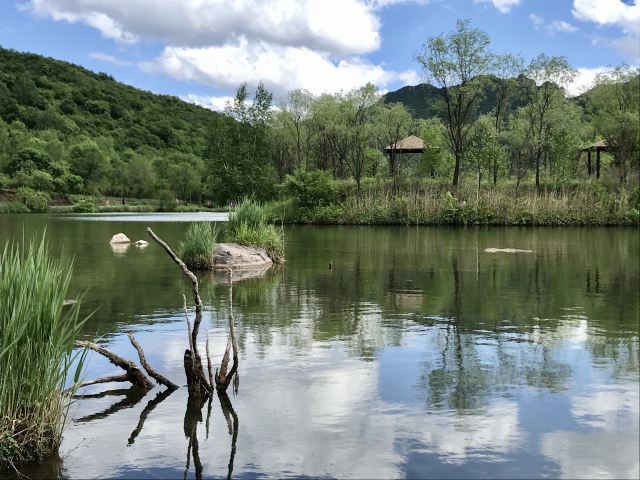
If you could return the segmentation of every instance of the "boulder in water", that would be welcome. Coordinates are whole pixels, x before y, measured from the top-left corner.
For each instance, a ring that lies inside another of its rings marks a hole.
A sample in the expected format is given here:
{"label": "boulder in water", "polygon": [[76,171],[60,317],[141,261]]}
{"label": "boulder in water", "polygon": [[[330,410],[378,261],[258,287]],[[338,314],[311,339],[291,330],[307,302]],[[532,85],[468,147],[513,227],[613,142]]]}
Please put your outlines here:
{"label": "boulder in water", "polygon": [[271,265],[273,262],[264,249],[258,247],[246,246],[234,243],[220,243],[216,245],[213,253],[214,259],[214,268],[246,268],[261,267],[267,265]]}
{"label": "boulder in water", "polygon": [[146,248],[149,244],[150,243],[144,240],[139,240],[133,243],[137,247],[142,248]]}
{"label": "boulder in water", "polygon": [[131,242],[129,238],[123,233],[118,233],[114,235],[113,235],[110,241],[110,244],[122,244],[129,243]]}

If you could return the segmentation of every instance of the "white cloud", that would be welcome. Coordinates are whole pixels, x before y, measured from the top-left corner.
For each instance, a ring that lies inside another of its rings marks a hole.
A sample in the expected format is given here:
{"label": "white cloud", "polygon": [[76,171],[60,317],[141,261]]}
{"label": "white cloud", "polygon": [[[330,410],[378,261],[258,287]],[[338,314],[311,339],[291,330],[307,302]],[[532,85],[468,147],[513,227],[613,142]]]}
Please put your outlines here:
{"label": "white cloud", "polygon": [[607,70],[607,67],[596,67],[594,68],[577,68],[577,75],[566,87],[567,96],[571,97],[579,95],[592,88],[595,84],[595,80],[597,75]]}
{"label": "white cloud", "polygon": [[565,21],[559,20],[555,20],[547,26],[547,30],[551,33],[558,32],[568,33],[572,33],[578,31],[577,27]]}
{"label": "white cloud", "polygon": [[29,7],[33,13],[74,23],[81,22],[99,30],[104,36],[123,42],[132,42],[142,37],[153,38],[173,46],[194,47],[221,45],[242,37],[255,41],[263,41],[283,45],[303,46],[336,54],[363,53],[374,51],[380,46],[379,20],[373,11],[373,6],[361,0],[308,0],[304,1],[286,0],[245,1],[231,2],[224,0],[131,0],[125,2],[106,0],[30,0]]}
{"label": "white cloud", "polygon": [[536,14],[532,13],[528,17],[536,30],[543,28],[549,34],[553,34],[558,32],[567,33],[573,33],[579,30],[576,26],[568,22],[561,20],[555,20],[550,23],[546,25],[544,19],[540,16]]}
{"label": "white cloud", "polygon": [[[378,50],[381,43],[379,10],[400,3],[426,3],[430,0],[247,0],[232,2],[224,0],[131,0],[122,3],[109,0],[29,0],[25,7],[35,14],[61,21],[86,24],[96,29],[104,36],[120,43],[130,43],[146,39],[160,40],[166,47],[158,57],[140,64],[142,70],[160,72],[175,78],[226,89],[234,89],[243,81],[254,87],[261,80],[278,95],[295,88],[305,88],[315,94],[353,89],[371,81],[382,89],[394,82],[419,83],[418,74],[413,70],[398,72],[365,59],[362,55]],[[211,108],[219,108],[219,102],[202,97],[198,100]],[[103,57],[99,60],[116,62]]]}
{"label": "white cloud", "polygon": [[118,66],[128,66],[132,65],[132,62],[120,59],[114,56],[100,52],[92,52],[88,56],[92,59],[104,62],[111,63]]}
{"label": "white cloud", "polygon": [[394,72],[358,57],[350,57],[334,61],[328,54],[301,47],[290,47],[270,44],[265,42],[252,43],[243,38],[238,42],[218,47],[186,48],[182,47],[166,47],[160,56],[153,61],[140,64],[144,70],[164,73],[176,79],[196,82],[221,88],[234,88],[244,82],[254,86],[261,81],[278,95],[292,89],[305,88],[314,94],[352,89],[371,82],[382,88],[394,81],[402,81],[406,83],[417,83],[419,77],[415,71]]}
{"label": "white cloud", "polygon": [[475,3],[492,3],[495,8],[502,13],[508,13],[511,9],[513,7],[519,4],[521,0],[474,0]]}
{"label": "white cloud", "polygon": [[529,16],[529,18],[533,24],[536,28],[542,25],[544,21],[543,20],[541,17],[533,13],[532,12]]}
{"label": "white cloud", "polygon": [[576,19],[588,22],[593,22],[600,26],[608,26],[620,28],[624,36],[606,43],[616,48],[624,55],[636,62],[640,61],[640,3],[629,4],[625,3],[621,0],[574,0],[572,13]]}
{"label": "white cloud", "polygon": [[233,97],[229,96],[211,96],[191,94],[189,94],[179,97],[183,100],[215,111],[223,111],[227,105],[233,103]]}

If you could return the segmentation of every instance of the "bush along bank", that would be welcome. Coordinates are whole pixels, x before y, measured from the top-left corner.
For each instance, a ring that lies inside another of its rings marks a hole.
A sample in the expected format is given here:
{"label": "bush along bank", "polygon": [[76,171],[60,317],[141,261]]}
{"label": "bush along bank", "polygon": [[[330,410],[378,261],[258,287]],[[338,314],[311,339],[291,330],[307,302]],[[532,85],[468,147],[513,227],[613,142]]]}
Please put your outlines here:
{"label": "bush along bank", "polygon": [[[640,224],[640,190],[630,192],[624,189],[607,189],[596,186],[584,185],[570,189],[549,189],[539,193],[531,188],[521,187],[518,193],[512,185],[504,185],[478,192],[470,185],[460,185],[455,192],[450,191],[450,186],[440,185],[423,185],[394,193],[391,188],[374,188],[358,193],[350,191],[340,193],[339,189],[330,196],[325,193],[337,188],[329,186],[307,196],[301,201],[299,196],[288,189],[286,199],[270,203],[267,208],[269,220],[273,222],[312,224],[383,225],[483,225],[506,226],[636,226]],[[314,198],[318,201],[310,202]]]}

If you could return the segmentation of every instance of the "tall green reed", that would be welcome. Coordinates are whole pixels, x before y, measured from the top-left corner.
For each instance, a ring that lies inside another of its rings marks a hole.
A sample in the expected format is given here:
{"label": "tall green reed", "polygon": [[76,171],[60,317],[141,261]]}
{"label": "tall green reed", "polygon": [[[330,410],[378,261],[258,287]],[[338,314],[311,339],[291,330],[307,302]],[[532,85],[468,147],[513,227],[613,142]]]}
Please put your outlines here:
{"label": "tall green reed", "polygon": [[219,229],[211,224],[202,222],[194,222],[188,228],[184,238],[178,245],[177,252],[180,257],[189,268],[198,269],[208,269],[213,268],[213,252],[218,234]]}
{"label": "tall green reed", "polygon": [[78,381],[84,358],[75,359],[72,349],[84,321],[79,319],[79,301],[70,307],[63,307],[72,274],[72,264],[50,257],[44,235],[39,243],[32,241],[28,247],[7,242],[0,258],[0,468],[38,459],[55,452],[59,446],[69,401],[63,394],[66,378],[75,362],[74,381]]}

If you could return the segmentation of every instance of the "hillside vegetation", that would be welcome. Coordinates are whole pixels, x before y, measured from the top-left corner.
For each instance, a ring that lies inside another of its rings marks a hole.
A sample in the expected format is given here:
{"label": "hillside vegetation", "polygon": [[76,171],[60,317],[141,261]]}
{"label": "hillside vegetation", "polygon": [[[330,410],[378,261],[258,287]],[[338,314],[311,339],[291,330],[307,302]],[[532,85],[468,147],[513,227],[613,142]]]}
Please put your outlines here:
{"label": "hillside vegetation", "polygon": [[[638,70],[624,65],[602,73],[591,90],[576,98],[566,98],[564,88],[577,73],[565,58],[541,54],[526,65],[519,56],[493,53],[488,36],[462,19],[451,32],[427,39],[417,60],[424,76],[432,83],[403,88],[383,95],[371,83],[349,91],[315,96],[304,90],[291,91],[282,99],[274,99],[262,84],[252,91],[242,84],[224,113],[207,110],[172,97],[157,95],[118,83],[112,77],[50,58],[0,49],[0,212],[45,211],[55,204],[77,211],[222,207],[248,197],[260,202],[275,202],[278,218],[288,221],[337,223],[592,224],[637,224],[640,205],[638,186],[640,146]],[[410,134],[425,141],[423,154],[400,154],[394,146]],[[604,139],[609,150],[589,160],[583,148]],[[123,197],[107,207],[105,197]],[[454,48],[461,41],[467,46],[462,54]]]}

